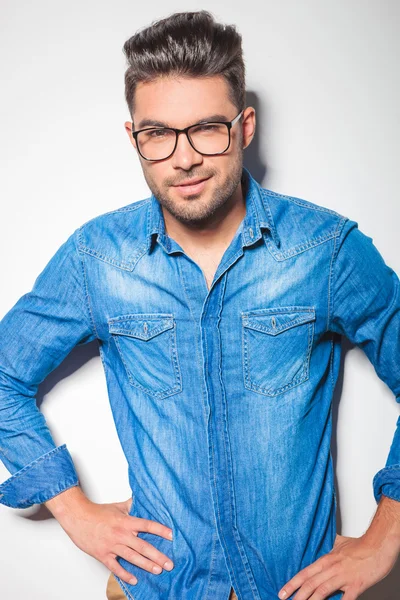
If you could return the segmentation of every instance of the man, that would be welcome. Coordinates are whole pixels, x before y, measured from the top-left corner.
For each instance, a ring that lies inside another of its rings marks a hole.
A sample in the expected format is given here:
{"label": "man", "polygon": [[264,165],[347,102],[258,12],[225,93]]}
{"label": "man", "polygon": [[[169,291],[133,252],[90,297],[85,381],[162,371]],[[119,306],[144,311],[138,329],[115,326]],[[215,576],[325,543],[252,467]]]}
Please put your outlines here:
{"label": "man", "polygon": [[[330,448],[332,396],[339,369],[341,335],[363,348],[381,378],[400,399],[400,310],[399,279],[357,223],[323,206],[263,188],[243,165],[243,154],[255,133],[255,109],[245,106],[245,79],[240,36],[234,27],[218,25],[207,11],[173,14],[131,37],[124,46],[129,65],[126,74],[126,97],[133,122],[124,123],[152,196],[91,219],[71,234],[38,277],[31,292],[22,297],[0,322],[0,423],[2,459],[12,476],[0,486],[0,503],[20,508],[44,502],[76,545],[112,571],[107,586],[108,599],[273,600],[277,598],[353,600],[391,571],[400,551],[400,429],[396,432],[387,462],[373,480],[378,509],[366,533],[358,539],[336,535],[336,501]],[[38,384],[78,345],[97,339],[103,362],[114,419],[128,463],[132,497],[125,502],[97,505],[84,496],[67,445],[56,446],[34,398]]]}

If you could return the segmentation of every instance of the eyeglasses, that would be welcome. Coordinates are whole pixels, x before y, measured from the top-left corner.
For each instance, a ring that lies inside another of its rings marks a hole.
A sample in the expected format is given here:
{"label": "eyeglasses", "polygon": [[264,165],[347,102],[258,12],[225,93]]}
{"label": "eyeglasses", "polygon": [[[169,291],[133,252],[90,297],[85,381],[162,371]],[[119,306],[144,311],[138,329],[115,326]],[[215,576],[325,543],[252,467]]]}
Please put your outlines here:
{"label": "eyeglasses", "polygon": [[138,150],[140,154],[145,160],[152,161],[164,160],[172,155],[177,147],[178,137],[179,133],[185,133],[189,142],[196,152],[205,155],[216,155],[224,153],[229,148],[231,140],[231,129],[244,113],[243,109],[232,121],[222,121],[198,123],[187,127],[183,129],[164,127],[151,127],[132,132]]}

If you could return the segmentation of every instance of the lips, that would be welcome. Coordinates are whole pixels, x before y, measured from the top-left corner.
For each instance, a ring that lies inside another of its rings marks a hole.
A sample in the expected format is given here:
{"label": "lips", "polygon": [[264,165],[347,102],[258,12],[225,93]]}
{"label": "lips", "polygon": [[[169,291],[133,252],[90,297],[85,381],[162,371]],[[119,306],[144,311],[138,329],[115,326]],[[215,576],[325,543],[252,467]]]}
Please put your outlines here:
{"label": "lips", "polygon": [[193,186],[210,178],[200,178],[202,179],[198,179],[188,180],[182,183],[177,184],[173,187],[178,187],[183,186],[181,187],[188,186]]}

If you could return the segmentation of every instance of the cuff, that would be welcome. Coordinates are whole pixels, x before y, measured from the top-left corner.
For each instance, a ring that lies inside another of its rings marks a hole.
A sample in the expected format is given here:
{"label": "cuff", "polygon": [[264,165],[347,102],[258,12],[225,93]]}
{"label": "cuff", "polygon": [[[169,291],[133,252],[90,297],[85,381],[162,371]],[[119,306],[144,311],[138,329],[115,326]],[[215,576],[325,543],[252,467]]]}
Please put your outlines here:
{"label": "cuff", "polygon": [[79,481],[72,458],[65,443],[44,454],[15,473],[8,479],[0,485],[0,503],[13,508],[26,508],[36,504],[40,504],[46,501],[71,487],[79,485]]}
{"label": "cuff", "polygon": [[381,498],[382,494],[400,502],[400,464],[394,464],[386,467],[377,472],[373,480],[373,490],[375,499],[378,505]]}

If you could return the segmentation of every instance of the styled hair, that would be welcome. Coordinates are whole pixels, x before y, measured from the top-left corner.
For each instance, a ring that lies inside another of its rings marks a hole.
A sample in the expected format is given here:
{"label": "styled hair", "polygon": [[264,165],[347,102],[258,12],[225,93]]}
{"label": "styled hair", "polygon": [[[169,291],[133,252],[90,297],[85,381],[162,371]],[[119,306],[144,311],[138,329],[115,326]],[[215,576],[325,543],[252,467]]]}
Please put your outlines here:
{"label": "styled hair", "polygon": [[163,76],[208,77],[218,75],[222,76],[228,84],[229,98],[239,111],[245,108],[245,67],[242,52],[242,37],[233,25],[218,24],[210,12],[202,10],[195,12],[178,12],[160,20],[152,22],[151,25],[137,32],[125,42],[123,49],[128,66],[125,72],[125,97],[132,120],[135,106],[135,95],[136,87],[139,82],[149,82]]}

